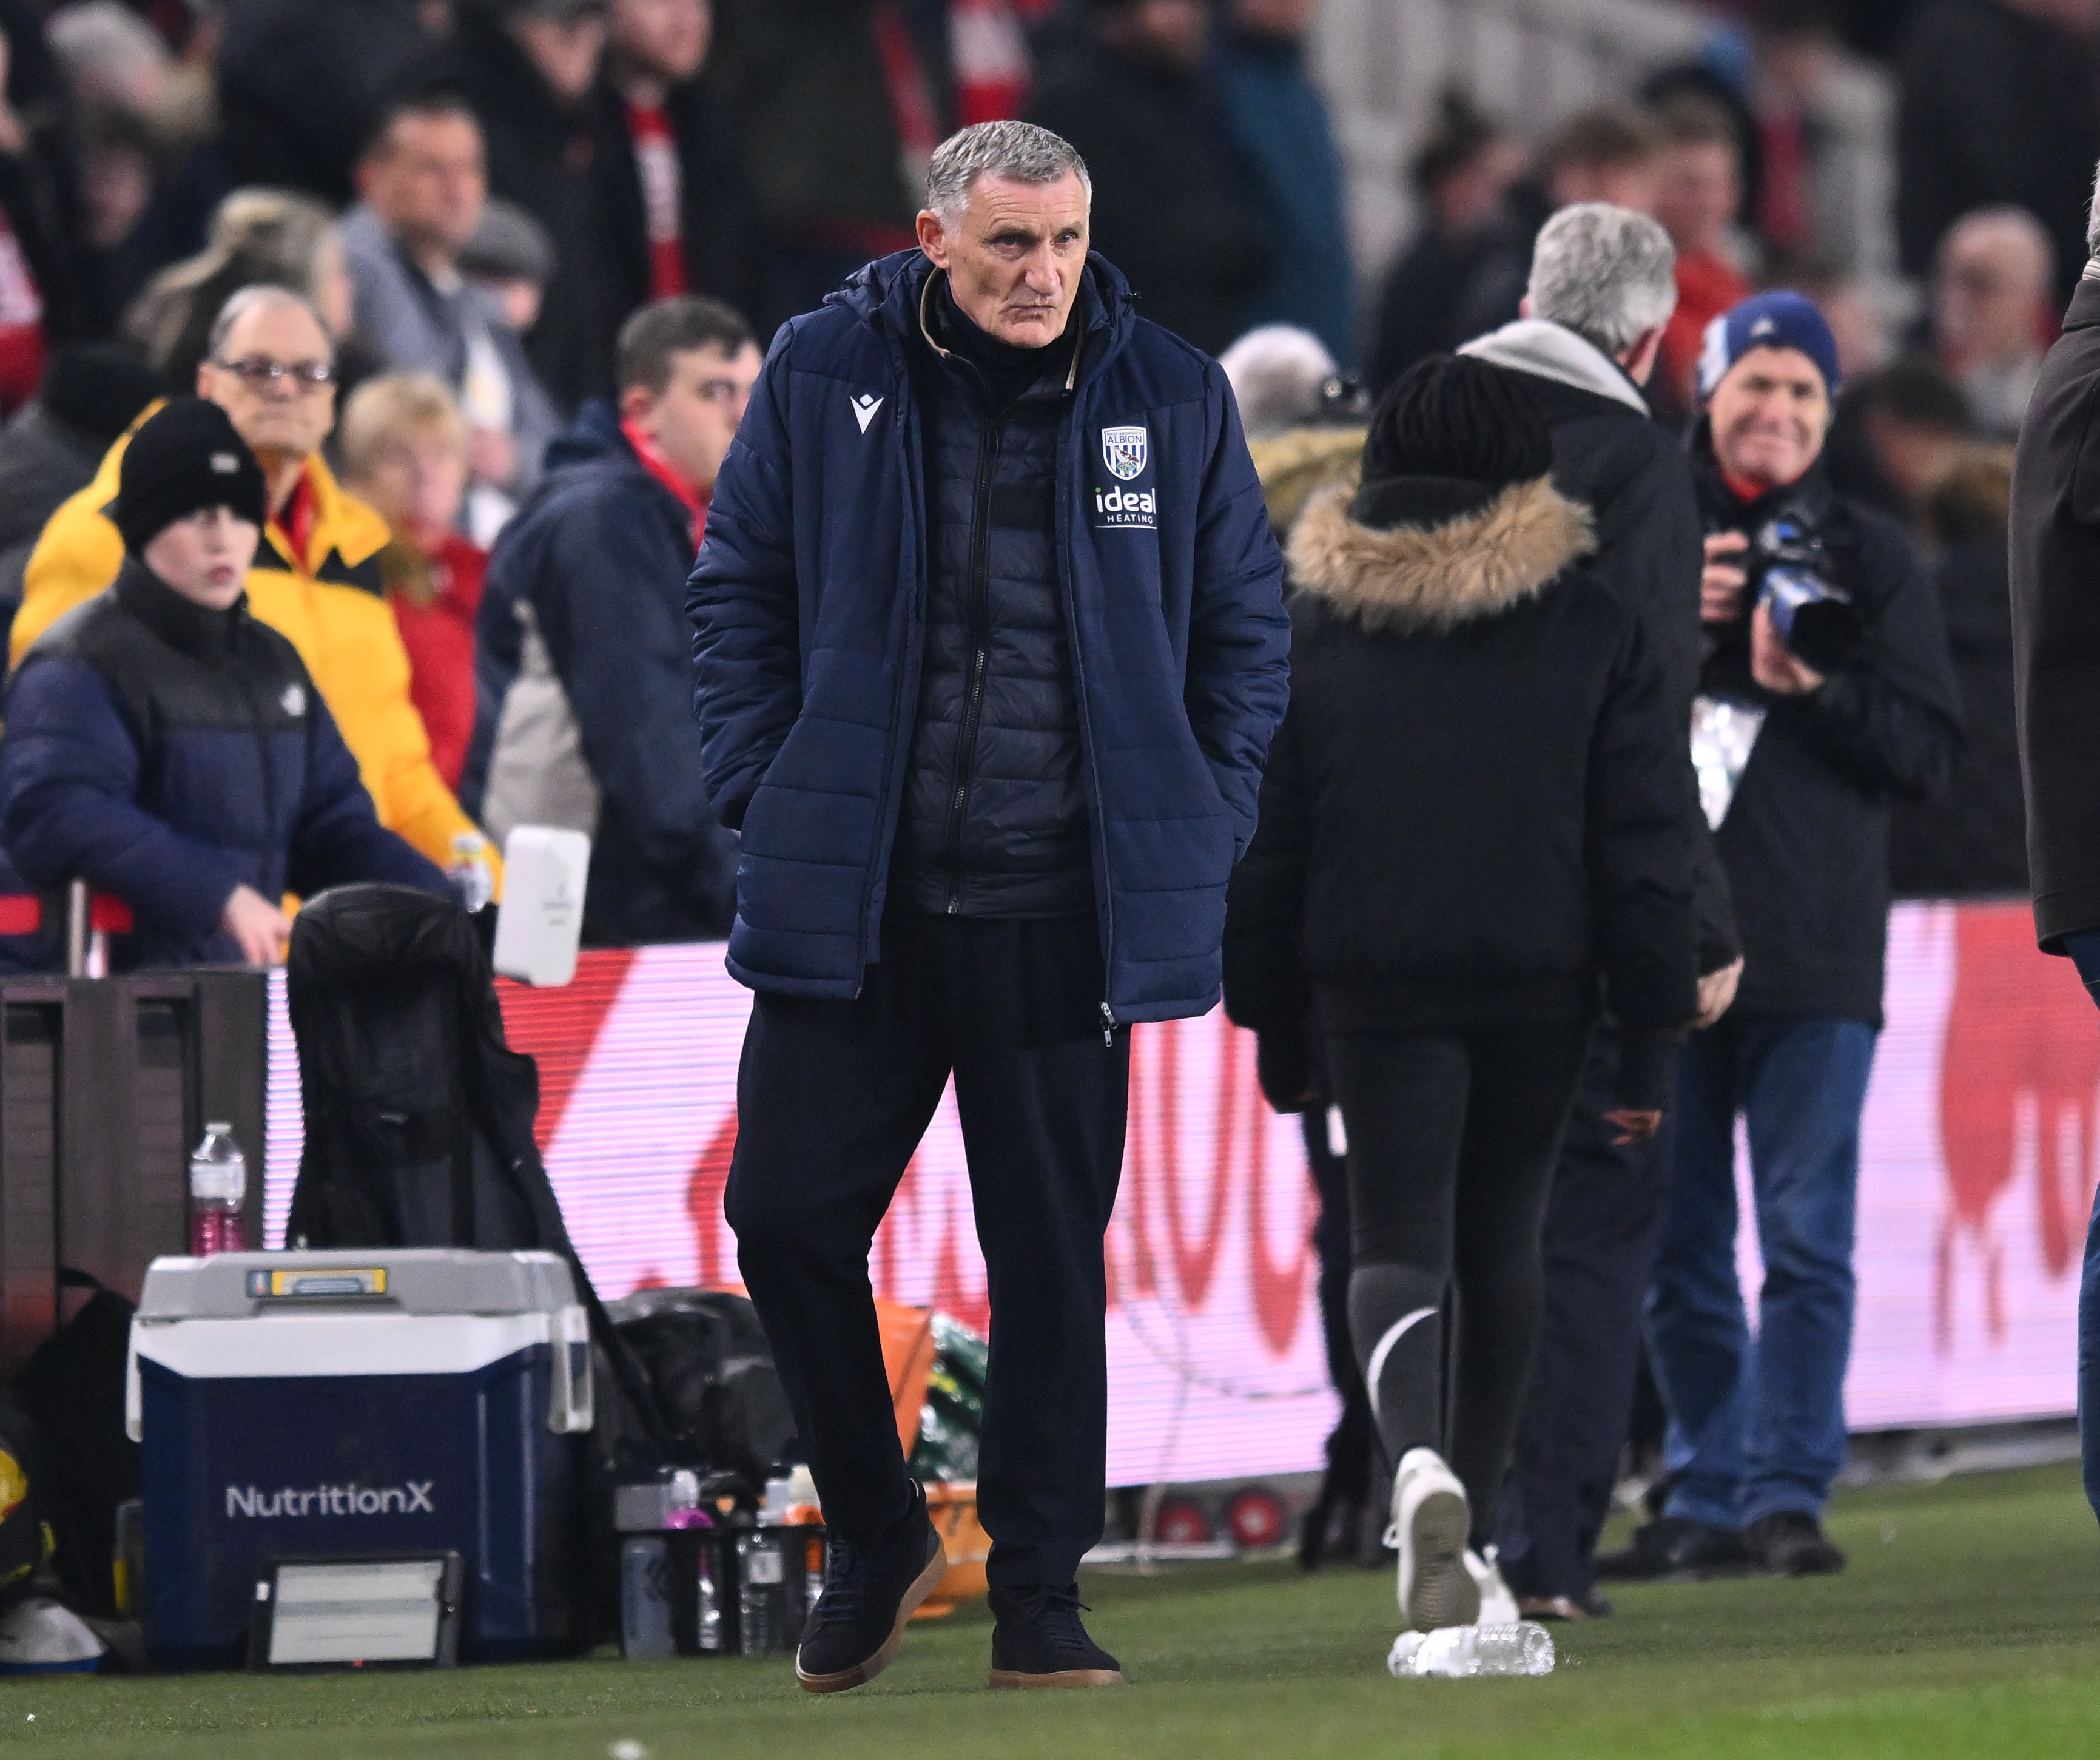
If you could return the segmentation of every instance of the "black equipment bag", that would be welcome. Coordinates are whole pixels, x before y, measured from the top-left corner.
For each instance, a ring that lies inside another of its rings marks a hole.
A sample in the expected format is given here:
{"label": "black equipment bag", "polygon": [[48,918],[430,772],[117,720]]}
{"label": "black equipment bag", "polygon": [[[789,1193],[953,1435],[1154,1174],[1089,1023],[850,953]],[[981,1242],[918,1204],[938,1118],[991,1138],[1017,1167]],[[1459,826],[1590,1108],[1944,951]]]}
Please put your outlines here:
{"label": "black equipment bag", "polygon": [[539,1093],[536,1064],[507,1046],[489,958],[473,920],[457,902],[406,887],[370,883],[330,889],[305,905],[294,921],[287,966],[289,1012],[298,1043],[306,1139],[286,1229],[287,1241],[317,1249],[368,1246],[457,1246],[489,1251],[546,1250],[566,1259],[590,1319],[598,1362],[612,1372],[598,1397],[624,1399],[626,1423],[661,1449],[667,1436],[645,1377],[620,1343],[570,1240],[534,1136]]}
{"label": "black equipment bag", "polygon": [[[33,1493],[22,1508],[0,1511],[0,1593],[29,1574],[24,1564],[33,1550],[41,1557],[38,1535],[14,1529],[48,1521],[54,1545],[52,1560],[68,1606],[78,1612],[108,1618],[117,1615],[114,1570],[118,1505],[141,1493],[140,1450],[125,1429],[125,1389],[133,1303],[83,1272],[61,1268],[60,1285],[94,1292],[71,1319],[39,1346],[15,1378],[13,1409],[0,1403],[0,1446],[28,1475]],[[0,1502],[5,1502],[6,1470],[0,1467]],[[30,1421],[26,1432],[11,1420],[16,1414]]]}
{"label": "black equipment bag", "polygon": [[796,1429],[770,1349],[754,1306],[746,1297],[692,1288],[642,1290],[607,1305],[615,1329],[644,1370],[669,1434],[669,1459],[680,1464],[727,1471],[758,1488],[796,1442]]}
{"label": "black equipment bag", "polygon": [[539,1087],[533,1060],[507,1048],[488,959],[470,917],[453,902],[402,886],[364,884],[330,890],[308,903],[295,919],[288,963],[288,999],[300,1065],[305,1140],[286,1238],[312,1246],[456,1246],[494,1251],[545,1249],[574,1259],[557,1202],[533,1139]]}

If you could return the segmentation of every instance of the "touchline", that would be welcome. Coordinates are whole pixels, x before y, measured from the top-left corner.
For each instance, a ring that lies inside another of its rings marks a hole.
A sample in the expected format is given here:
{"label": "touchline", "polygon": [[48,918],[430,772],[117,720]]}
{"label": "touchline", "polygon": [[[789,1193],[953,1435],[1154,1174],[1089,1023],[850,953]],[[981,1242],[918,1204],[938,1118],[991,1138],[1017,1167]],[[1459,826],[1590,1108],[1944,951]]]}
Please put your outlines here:
{"label": "touchline", "polygon": [[226,1491],[227,1516],[260,1517],[436,1513],[430,1495],[435,1481],[409,1482],[404,1486],[380,1489],[343,1485],[323,1485],[307,1489],[285,1489],[266,1493],[252,1484],[245,1489],[227,1485]]}

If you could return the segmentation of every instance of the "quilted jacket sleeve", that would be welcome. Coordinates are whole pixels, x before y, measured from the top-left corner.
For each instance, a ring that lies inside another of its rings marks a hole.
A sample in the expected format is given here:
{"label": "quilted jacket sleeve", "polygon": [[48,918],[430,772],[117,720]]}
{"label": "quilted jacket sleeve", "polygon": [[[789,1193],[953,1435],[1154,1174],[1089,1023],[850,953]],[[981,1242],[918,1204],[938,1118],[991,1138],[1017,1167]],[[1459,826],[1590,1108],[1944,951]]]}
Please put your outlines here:
{"label": "quilted jacket sleeve", "polygon": [[1225,803],[1235,816],[1235,858],[1244,854],[1255,831],[1264,763],[1289,700],[1290,621],[1282,601],[1282,559],[1270,527],[1261,488],[1223,370],[1212,364],[1205,376],[1213,443],[1199,507],[1185,706],[1193,732]]}
{"label": "quilted jacket sleeve", "polygon": [[796,719],[801,700],[799,618],[787,402],[792,333],[784,329],[776,342],[720,474],[709,506],[705,537],[687,585],[687,613],[693,631],[696,706],[708,801],[721,824],[740,829],[745,810]]}
{"label": "quilted jacket sleeve", "polygon": [[395,833],[381,826],[353,760],[324,703],[315,691],[307,729],[304,784],[292,836],[287,885],[293,893],[308,897],[330,885],[360,881],[392,882],[450,897],[451,887],[439,868]]}
{"label": "quilted jacket sleeve", "polygon": [[8,695],[6,736],[0,743],[0,835],[20,873],[35,885],[51,888],[81,877],[127,902],[139,917],[196,942],[215,930],[227,899],[243,879],[242,871],[223,851],[181,834],[136,805],[140,756],[135,736],[104,675],[84,659],[55,655],[24,664]]}

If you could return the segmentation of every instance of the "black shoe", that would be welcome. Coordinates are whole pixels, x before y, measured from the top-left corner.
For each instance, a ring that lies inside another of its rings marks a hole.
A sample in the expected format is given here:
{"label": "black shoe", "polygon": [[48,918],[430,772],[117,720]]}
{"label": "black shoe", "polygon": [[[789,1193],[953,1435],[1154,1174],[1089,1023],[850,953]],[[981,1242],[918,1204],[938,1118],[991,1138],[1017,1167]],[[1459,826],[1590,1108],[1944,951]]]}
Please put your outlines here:
{"label": "black shoe", "polygon": [[1061,1588],[1039,1587],[1018,1590],[991,1589],[989,1599],[995,1620],[989,1686],[996,1689],[1098,1687],[1122,1684],[1124,1678],[1117,1660],[1090,1639],[1079,1617],[1082,1608],[1074,1584]]}
{"label": "black shoe", "polygon": [[1837,1574],[1846,1569],[1846,1556],[1825,1537],[1815,1517],[1801,1511],[1778,1511],[1764,1516],[1751,1524],[1742,1537],[1749,1555],[1757,1568],[1769,1576],[1785,1577]]}
{"label": "black shoe", "polygon": [[1626,1549],[1596,1558],[1595,1577],[1604,1581],[1696,1581],[1747,1574],[1752,1566],[1740,1533],[1687,1518],[1663,1517],[1638,1529]]}
{"label": "black shoe", "polygon": [[805,1691],[821,1694],[849,1690],[872,1679],[889,1665],[901,1646],[907,1622],[946,1573],[944,1544],[928,1515],[924,1489],[914,1482],[912,1507],[877,1541],[862,1546],[835,1535],[829,1540],[823,1593],[809,1617],[796,1655],[797,1680]]}
{"label": "black shoe", "polygon": [[1593,1590],[1583,1595],[1518,1595],[1517,1603],[1520,1616],[1524,1620],[1574,1622],[1612,1617],[1614,1611],[1611,1603]]}

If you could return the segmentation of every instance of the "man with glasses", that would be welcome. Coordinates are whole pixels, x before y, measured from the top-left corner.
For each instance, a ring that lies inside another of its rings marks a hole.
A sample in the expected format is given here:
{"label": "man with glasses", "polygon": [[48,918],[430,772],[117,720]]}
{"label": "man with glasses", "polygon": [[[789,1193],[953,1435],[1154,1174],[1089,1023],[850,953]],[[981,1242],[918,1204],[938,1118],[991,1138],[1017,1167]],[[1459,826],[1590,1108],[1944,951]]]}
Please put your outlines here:
{"label": "man with glasses", "polygon": [[[283,288],[258,285],[236,292],[220,312],[197,377],[197,394],[224,409],[263,469],[268,517],[246,581],[251,614],[290,638],[333,713],[384,825],[441,866],[452,861],[453,839],[476,830],[434,768],[425,730],[410,699],[408,659],[383,593],[378,556],[390,536],[381,517],[341,487],[319,451],[335,421],[334,351],[325,326],[305,300]],[[128,435],[110,449],[94,482],[59,507],[31,556],[11,645],[15,664],[53,621],[112,584],[123,561],[123,539],[106,511],[114,499]]]}
{"label": "man with glasses", "polygon": [[706,796],[684,592],[716,480],[761,368],[761,351],[743,317],[714,299],[682,295],[646,306],[627,321],[617,340],[618,408],[593,400],[549,450],[548,479],[500,537],[491,560],[478,620],[478,724],[461,788],[496,835],[518,823],[568,825],[594,836],[584,909],[586,939],[618,944],[720,937],[734,914],[737,836],[717,826]]}

